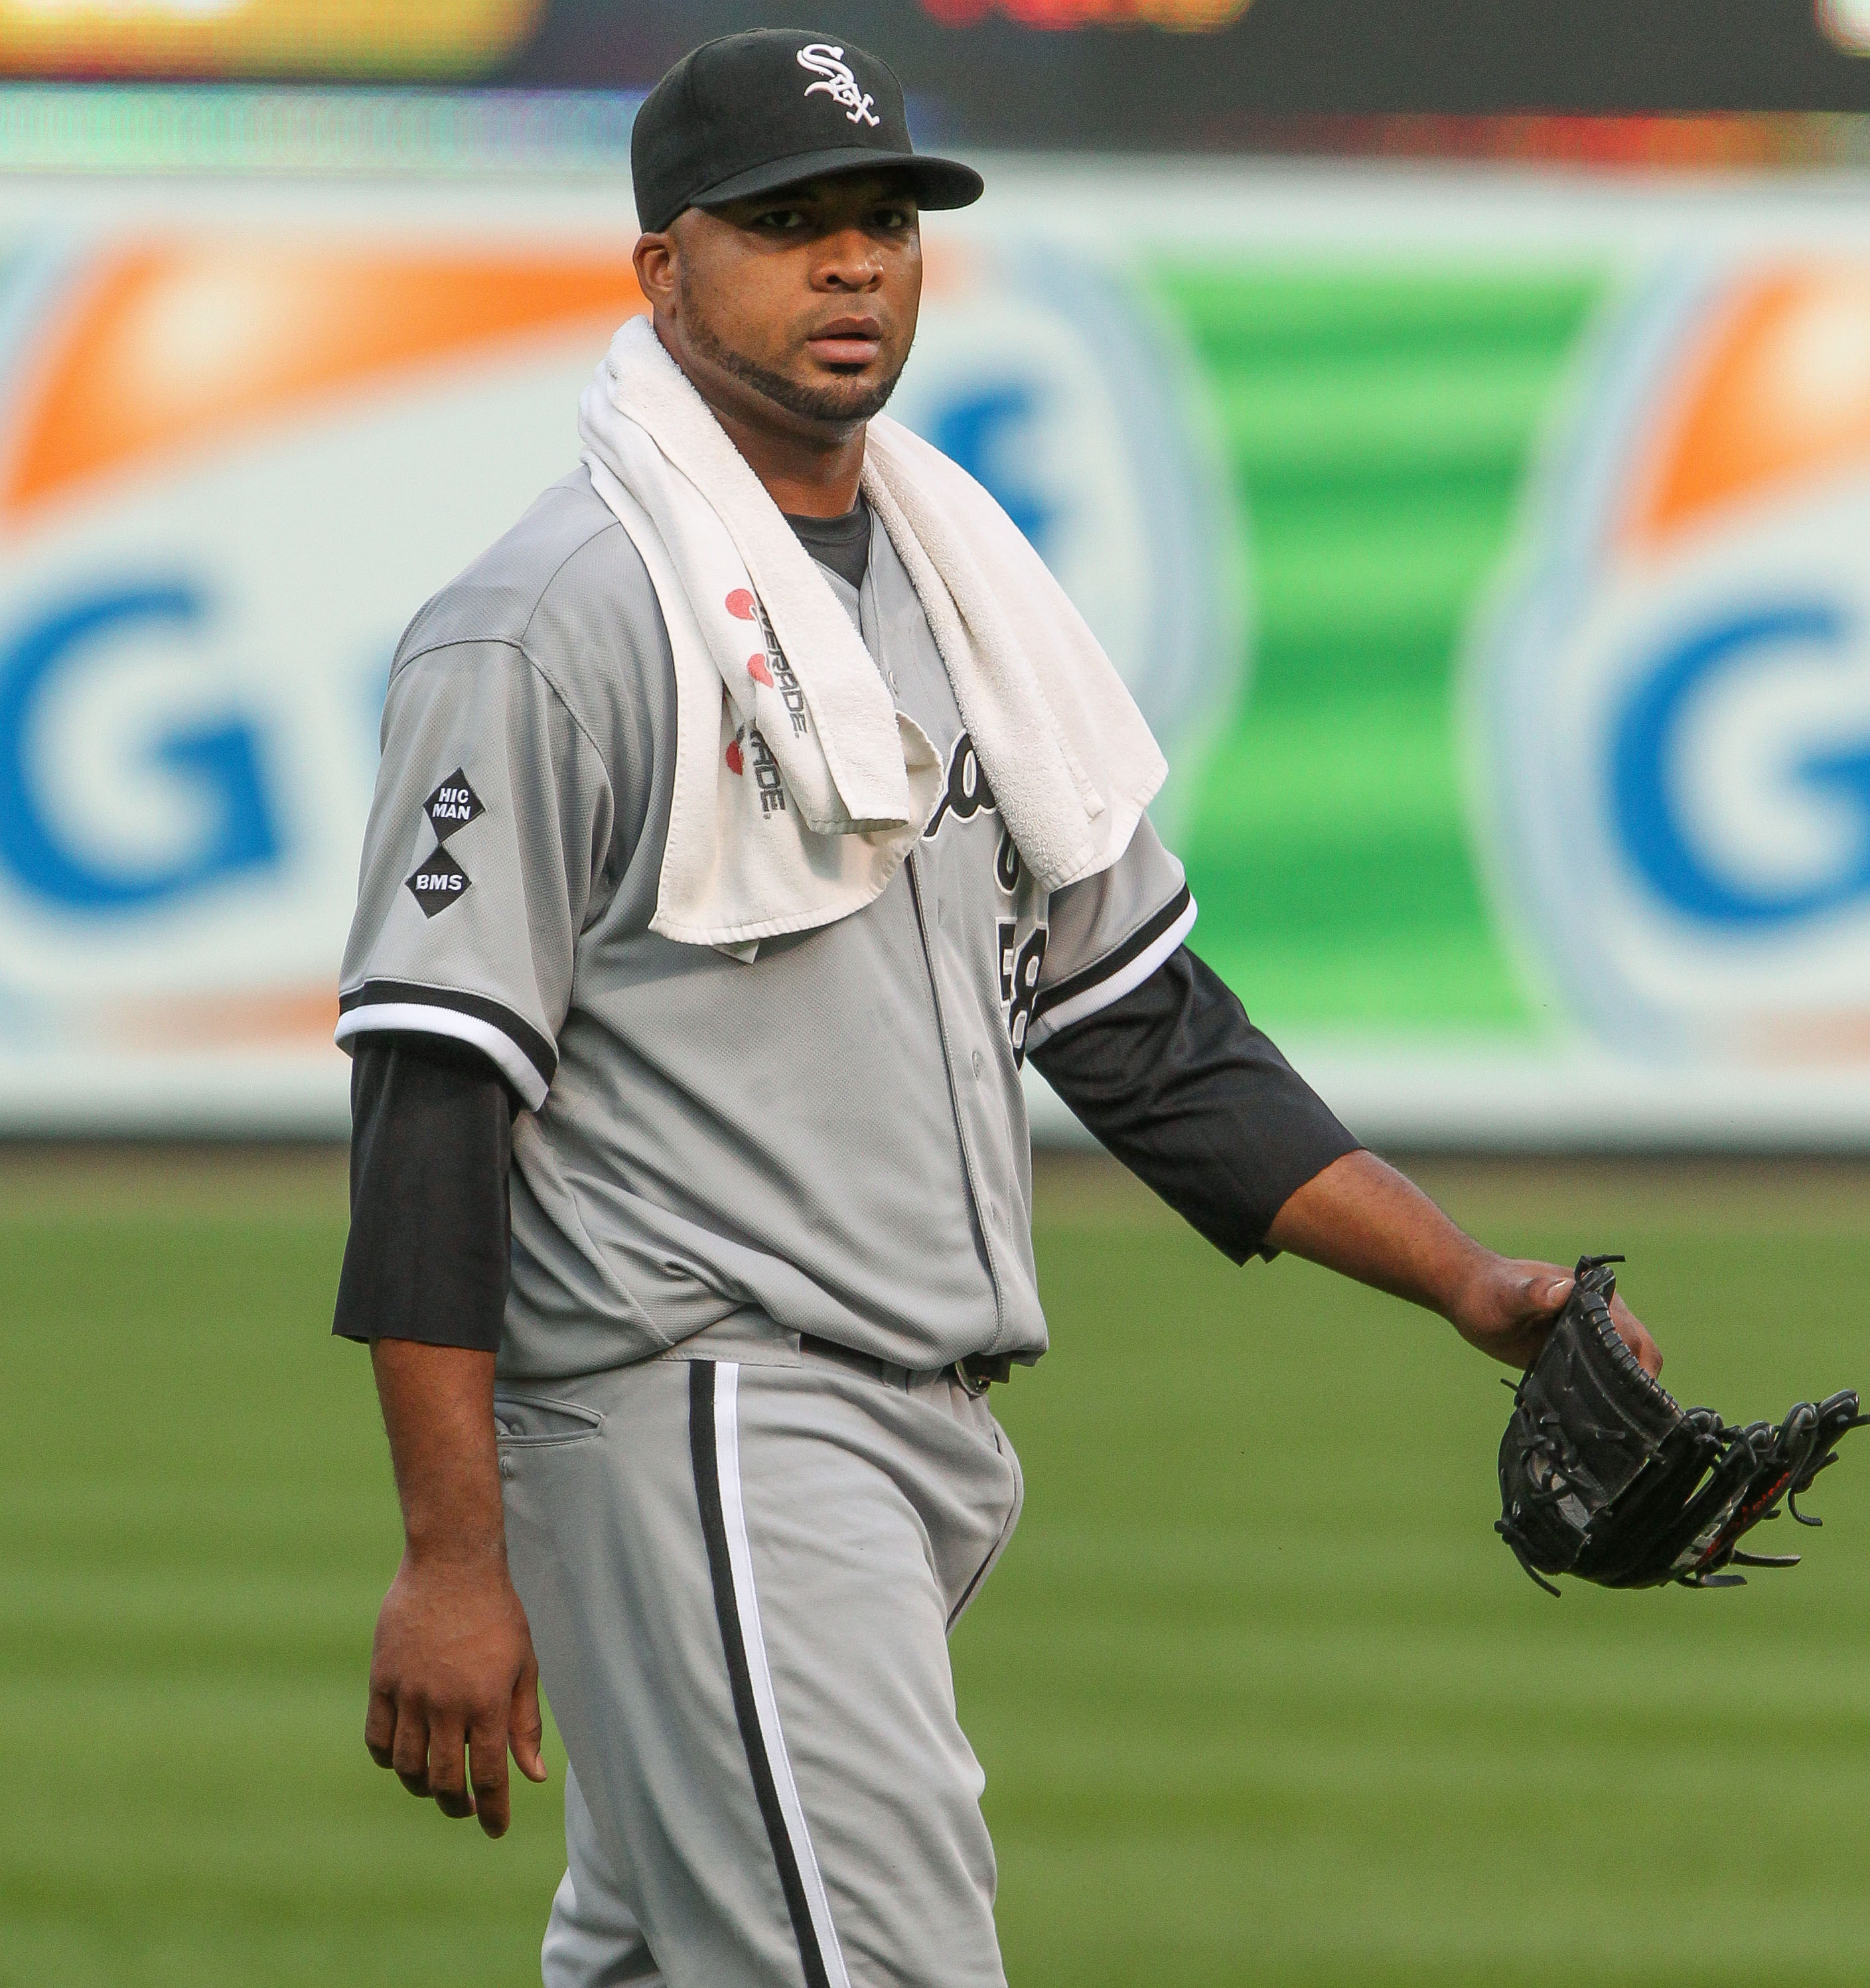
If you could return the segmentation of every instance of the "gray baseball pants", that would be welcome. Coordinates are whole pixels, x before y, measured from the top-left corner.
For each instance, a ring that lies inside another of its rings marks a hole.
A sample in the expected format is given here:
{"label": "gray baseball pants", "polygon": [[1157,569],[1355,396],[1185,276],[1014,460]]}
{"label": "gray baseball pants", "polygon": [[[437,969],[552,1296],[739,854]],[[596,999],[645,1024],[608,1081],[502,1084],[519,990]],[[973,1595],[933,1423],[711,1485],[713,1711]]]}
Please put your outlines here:
{"label": "gray baseball pants", "polygon": [[988,1407],[946,1372],[927,1375],[800,1347],[796,1338],[729,1322],[666,1357],[540,1391],[502,1389],[496,1403],[509,1557],[569,1760],[565,1789],[568,1869],[554,1901],[542,1952],[545,1988],[1004,1988],[992,1916],[996,1865],[979,1803],[985,1779],[958,1722],[945,1638],[1011,1534],[1023,1492],[1017,1461]]}

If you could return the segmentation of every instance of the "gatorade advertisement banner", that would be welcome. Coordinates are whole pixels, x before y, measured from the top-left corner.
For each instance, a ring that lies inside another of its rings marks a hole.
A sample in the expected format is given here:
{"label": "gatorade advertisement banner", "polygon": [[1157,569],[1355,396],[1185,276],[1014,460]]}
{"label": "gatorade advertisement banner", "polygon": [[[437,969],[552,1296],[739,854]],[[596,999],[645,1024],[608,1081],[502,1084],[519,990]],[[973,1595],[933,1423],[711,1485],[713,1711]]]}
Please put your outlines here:
{"label": "gatorade advertisement banner", "polygon": [[[1158,825],[1185,858],[1201,915],[1192,940],[1363,1137],[1402,1143],[1870,1144],[1870,224],[1839,181],[1655,183],[1382,168],[1020,163],[998,167],[979,209],[931,219],[921,335],[892,409],[979,476],[1033,539],[1104,641],[1172,758]],[[344,1127],[347,1065],[330,1038],[389,657],[410,615],[577,459],[576,397],[635,291],[627,206],[609,184],[177,179],[0,183],[0,1130],[318,1134]]]}

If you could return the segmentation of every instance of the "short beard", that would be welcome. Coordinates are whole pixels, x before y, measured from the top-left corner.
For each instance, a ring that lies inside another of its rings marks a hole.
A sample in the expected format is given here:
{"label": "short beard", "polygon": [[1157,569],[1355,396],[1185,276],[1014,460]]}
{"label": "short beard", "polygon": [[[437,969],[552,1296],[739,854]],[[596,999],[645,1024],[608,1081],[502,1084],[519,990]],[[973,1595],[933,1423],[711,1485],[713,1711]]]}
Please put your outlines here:
{"label": "short beard", "polygon": [[680,289],[681,309],[689,338],[699,353],[723,370],[794,415],[829,424],[854,424],[867,421],[883,411],[896,386],[902,366],[878,384],[867,384],[857,380],[820,387],[804,386],[729,348],[714,330],[704,312],[697,309],[695,290],[684,280]]}

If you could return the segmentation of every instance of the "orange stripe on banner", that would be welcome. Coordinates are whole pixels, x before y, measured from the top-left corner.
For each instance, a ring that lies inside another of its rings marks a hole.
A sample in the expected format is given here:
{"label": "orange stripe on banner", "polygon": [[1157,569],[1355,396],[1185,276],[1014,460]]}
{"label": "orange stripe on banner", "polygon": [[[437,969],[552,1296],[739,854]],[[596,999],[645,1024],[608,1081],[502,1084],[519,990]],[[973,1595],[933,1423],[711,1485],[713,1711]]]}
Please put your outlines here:
{"label": "orange stripe on banner", "polygon": [[107,474],[166,462],[181,452],[249,432],[372,381],[529,335],[588,324],[597,360],[604,332],[645,306],[629,262],[620,257],[436,255],[214,243],[151,245],[119,251],[78,289],[39,360],[0,489],[0,510],[13,517]]}
{"label": "orange stripe on banner", "polygon": [[336,74],[347,79],[389,75],[424,79],[487,74],[522,45],[538,24],[543,0],[236,0],[178,5],[178,0],[0,0],[0,72],[30,76],[73,76],[88,80],[101,76]]}
{"label": "orange stripe on banner", "polygon": [[1870,1013],[1841,1013],[1834,1014],[1777,1016],[1745,1032],[1740,1039],[1745,1050],[1760,1063],[1768,1067],[1818,1067],[1870,1062]]}
{"label": "orange stripe on banner", "polygon": [[255,992],[150,998],[118,1004],[113,1010],[114,1033],[120,1043],[138,1049],[196,1051],[208,1047],[330,1046],[340,1013],[336,995],[328,986]]}
{"label": "orange stripe on banner", "polygon": [[938,242],[925,240],[922,247],[923,278],[922,294],[925,302],[931,296],[952,297],[979,285],[981,279],[977,257],[966,248],[954,242]]}
{"label": "orange stripe on banner", "polygon": [[1649,548],[1721,509],[1848,469],[1870,470],[1870,266],[1840,266],[1771,273],[1744,285],[1713,320],[1701,350],[1683,372],[1673,407],[1665,414],[1654,471],[1630,512],[1625,536],[1638,547]]}

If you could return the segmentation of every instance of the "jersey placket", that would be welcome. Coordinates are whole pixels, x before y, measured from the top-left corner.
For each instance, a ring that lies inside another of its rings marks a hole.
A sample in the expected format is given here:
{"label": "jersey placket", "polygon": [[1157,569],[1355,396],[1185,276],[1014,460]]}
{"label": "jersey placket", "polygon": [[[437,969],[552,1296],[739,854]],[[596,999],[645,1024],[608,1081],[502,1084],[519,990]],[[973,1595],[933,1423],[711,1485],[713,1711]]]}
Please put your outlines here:
{"label": "jersey placket", "polygon": [[905,864],[941,1045],[949,1095],[970,1204],[993,1290],[996,1327],[993,1345],[985,1351],[996,1351],[1006,1330],[1006,1307],[997,1231],[1004,1215],[1004,1200],[982,1195],[974,1141],[969,1133],[969,1117],[955,1063],[953,1037],[941,988],[941,977],[933,951],[918,851],[911,850]]}
{"label": "jersey placket", "polygon": [[[932,923],[929,901],[930,874],[943,867],[938,856],[925,866],[920,847],[911,850],[905,863],[925,972],[927,975],[969,1201],[993,1293],[996,1324],[993,1351],[1006,1334],[1008,1324],[1004,1255],[1009,1197],[1004,1188],[997,1194],[984,1190],[981,1138],[970,1121],[986,1082],[981,1047],[958,1043],[956,1007],[965,1015],[969,1004],[944,999],[941,964],[959,956],[943,938],[939,913],[946,894],[939,874],[932,877],[936,915]],[[860,612],[860,631],[873,645],[872,654],[899,709],[906,708],[905,688],[918,688],[921,658],[899,654],[886,617],[877,611],[874,560],[862,591],[870,612]],[[928,731],[929,712],[907,712]],[[957,1053],[965,1053],[965,1073],[956,1066]],[[945,757],[953,741],[938,749]]]}

